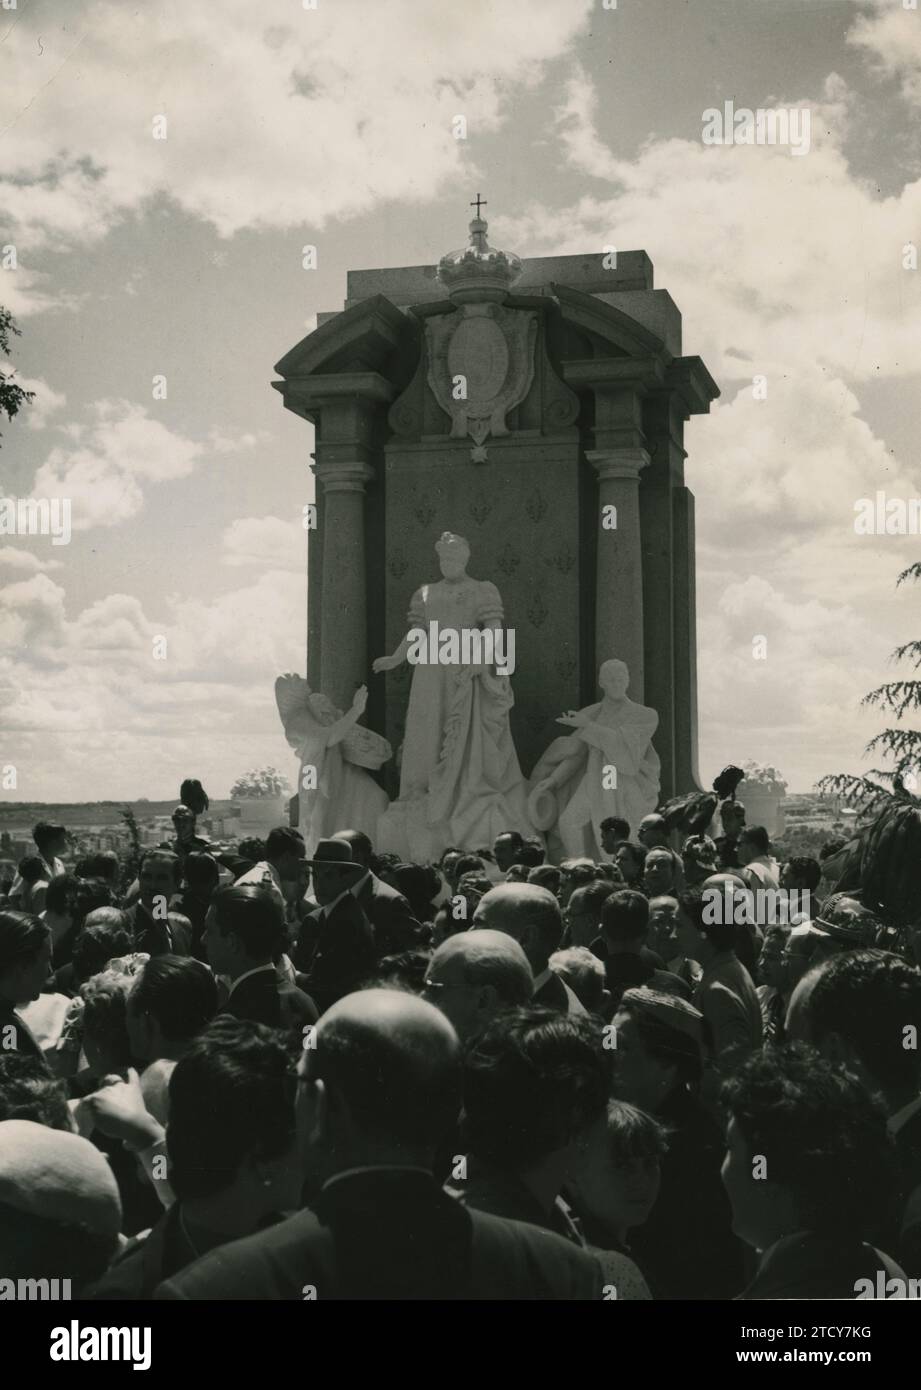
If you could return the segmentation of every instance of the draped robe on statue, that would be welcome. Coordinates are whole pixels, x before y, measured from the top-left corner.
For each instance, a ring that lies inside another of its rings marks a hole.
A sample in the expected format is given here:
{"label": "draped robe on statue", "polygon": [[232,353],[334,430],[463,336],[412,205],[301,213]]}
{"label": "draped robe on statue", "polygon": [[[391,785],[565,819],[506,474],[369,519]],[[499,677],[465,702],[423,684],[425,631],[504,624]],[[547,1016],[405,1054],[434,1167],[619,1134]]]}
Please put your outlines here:
{"label": "draped robe on statue", "polygon": [[[604,700],[579,712],[579,718],[585,721],[569,736],[554,740],[535,768],[531,780],[533,787],[563,761],[578,756],[579,766],[557,791],[558,818],[554,829],[566,855],[576,857],[587,855],[597,861],[611,858],[601,847],[600,821],[614,815],[629,821],[633,835],[643,817],[655,810],[659,792],[660,761],[651,741],[659,720],[656,711],[625,698],[617,708]],[[605,766],[616,771],[616,787],[605,787],[605,781]]]}
{"label": "draped robe on statue", "polygon": [[[494,664],[414,664],[402,753],[400,799],[395,805],[405,817],[405,834],[413,858],[434,858],[450,845],[468,849],[491,844],[500,831],[517,830],[526,835],[533,835],[526,808],[526,789],[509,727],[509,713],[514,703],[509,677],[496,674]],[[429,632],[429,623],[436,622],[442,631],[502,626],[502,600],[494,583],[465,577],[454,584],[443,580],[421,586],[412,597],[407,626]]]}
{"label": "draped robe on statue", "polygon": [[282,677],[276,684],[276,697],[288,744],[296,751],[300,764],[299,789],[299,828],[305,840],[308,858],[312,853],[319,839],[332,837],[337,831],[349,828],[362,831],[375,841],[378,821],[390,802],[387,795],[364,768],[378,768],[392,755],[388,740],[355,722],[338,741],[332,743],[344,714],[323,696],[312,694],[302,677]]}

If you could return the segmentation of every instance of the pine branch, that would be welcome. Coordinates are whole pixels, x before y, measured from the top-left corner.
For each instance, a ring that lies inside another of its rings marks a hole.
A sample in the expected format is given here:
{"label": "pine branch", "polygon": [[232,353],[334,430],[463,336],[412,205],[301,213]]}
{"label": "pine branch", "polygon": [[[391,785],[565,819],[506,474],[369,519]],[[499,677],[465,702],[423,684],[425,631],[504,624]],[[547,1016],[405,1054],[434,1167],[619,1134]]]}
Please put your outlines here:
{"label": "pine branch", "polygon": [[911,680],[892,682],[882,685],[862,698],[861,704],[865,706],[874,706],[894,713],[897,719],[901,719],[909,710],[921,710],[921,681]]}
{"label": "pine branch", "polygon": [[888,789],[873,782],[866,777],[844,774],[831,774],[823,777],[815,783],[814,790],[823,796],[838,796],[853,804],[855,808],[865,811],[892,799],[892,794]]}
{"label": "pine branch", "polygon": [[921,731],[913,729],[886,729],[869,741],[865,748],[867,753],[882,751],[900,760],[899,766],[913,758],[921,762]]}
{"label": "pine branch", "polygon": [[921,668],[921,640],[915,640],[899,647],[894,650],[891,655],[891,661],[896,662],[903,660],[906,656],[910,656],[916,669]]}
{"label": "pine branch", "polygon": [[909,579],[921,579],[921,561],[914,563],[898,575],[896,583],[898,586]]}

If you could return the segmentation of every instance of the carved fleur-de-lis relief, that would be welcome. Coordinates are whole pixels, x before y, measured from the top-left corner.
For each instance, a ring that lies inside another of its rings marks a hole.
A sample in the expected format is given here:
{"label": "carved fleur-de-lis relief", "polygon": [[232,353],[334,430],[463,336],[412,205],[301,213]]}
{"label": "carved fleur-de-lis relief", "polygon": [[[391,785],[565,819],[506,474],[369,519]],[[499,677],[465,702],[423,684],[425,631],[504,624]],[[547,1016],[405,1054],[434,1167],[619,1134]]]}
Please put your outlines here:
{"label": "carved fleur-de-lis relief", "polygon": [[477,525],[482,525],[489,515],[492,509],[492,504],[485,494],[479,492],[470,501],[468,510],[472,518]]}
{"label": "carved fleur-de-lis relief", "polygon": [[575,673],[577,664],[575,658],[560,658],[555,663],[555,670],[563,680],[567,680]]}
{"label": "carved fleur-de-lis relief", "polygon": [[536,524],[540,522],[547,513],[549,505],[540,488],[535,488],[525,500],[525,511],[531,521]]}
{"label": "carved fleur-de-lis relief", "polygon": [[520,565],[520,556],[518,552],[511,544],[507,542],[497,556],[496,564],[503,574],[510,577]]}
{"label": "carved fleur-de-lis relief", "polygon": [[526,611],[526,615],[530,623],[535,627],[541,627],[544,623],[549,615],[549,610],[541,594],[537,592],[529,602]]}
{"label": "carved fleur-de-lis relief", "polygon": [[554,553],[544,559],[544,563],[564,575],[570,572],[576,561],[576,554],[567,542],[564,542]]}
{"label": "carved fleur-de-lis relief", "polygon": [[423,498],[413,507],[413,515],[421,527],[428,527],[435,516],[436,512],[435,508],[427,498]]}
{"label": "carved fleur-de-lis relief", "polygon": [[409,567],[409,563],[401,551],[397,551],[391,557],[388,564],[389,571],[394,578],[401,579]]}

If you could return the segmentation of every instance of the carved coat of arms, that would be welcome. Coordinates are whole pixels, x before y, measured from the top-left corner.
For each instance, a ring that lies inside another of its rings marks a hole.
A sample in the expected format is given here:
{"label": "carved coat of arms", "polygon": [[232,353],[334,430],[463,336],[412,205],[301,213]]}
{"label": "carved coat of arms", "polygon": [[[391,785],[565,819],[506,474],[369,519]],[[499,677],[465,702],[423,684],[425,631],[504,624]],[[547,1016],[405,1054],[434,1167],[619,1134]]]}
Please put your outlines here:
{"label": "carved coat of arms", "polygon": [[475,446],[470,455],[476,463],[486,460],[485,440],[490,436],[499,437],[509,434],[506,418],[508,412],[524,400],[533,382],[537,316],[535,311],[511,309],[493,302],[465,303],[454,312],[426,319],[426,338],[429,385],[439,404],[452,420],[451,438],[470,437]]}

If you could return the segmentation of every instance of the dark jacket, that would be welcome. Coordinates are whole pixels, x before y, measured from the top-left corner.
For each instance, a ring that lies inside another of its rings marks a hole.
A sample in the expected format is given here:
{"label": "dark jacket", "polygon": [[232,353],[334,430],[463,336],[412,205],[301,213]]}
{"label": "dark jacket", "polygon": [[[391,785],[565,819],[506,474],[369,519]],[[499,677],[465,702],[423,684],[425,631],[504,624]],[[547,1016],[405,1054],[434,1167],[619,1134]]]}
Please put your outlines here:
{"label": "dark jacket", "polygon": [[481,1162],[471,1155],[467,1159],[467,1177],[462,1180],[451,1180],[447,1189],[467,1207],[499,1217],[525,1223],[553,1232],[580,1247],[585,1245],[581,1231],[565,1202],[558,1196],[549,1212],[545,1211],[528,1187],[516,1174],[503,1171]]}
{"label": "dark jacket", "polygon": [[743,1301],[789,1299],[804,1300],[854,1300],[857,1296],[857,1280],[865,1279],[875,1286],[878,1272],[883,1271],[885,1277],[904,1277],[903,1272],[890,1258],[871,1246],[848,1238],[833,1239],[809,1233],[800,1233],[783,1240],[766,1252],[754,1279],[738,1297]]}
{"label": "dark jacket", "polygon": [[646,1223],[630,1232],[631,1256],[642,1270],[655,1299],[727,1300],[737,1296],[744,1285],[742,1245],[732,1233],[731,1207],[720,1177],[725,1147],[718,1125],[695,1097],[683,1087],[675,1088],[655,1117],[668,1128],[668,1150],[662,1159],[660,1194]]}
{"label": "dark jacket", "polygon": [[469,1210],[441,1189],[430,1175],[413,1169],[378,1169],[345,1175],[326,1186],[313,1211],[303,1211],[267,1231],[216,1249],[159,1287],[157,1299],[234,1300],[377,1299],[416,1300],[602,1299],[602,1270],[591,1256],[550,1232]]}
{"label": "dark jacket", "polygon": [[316,943],[308,963],[297,950],[293,958],[296,968],[306,974],[308,991],[321,1013],[342,997],[358,988],[376,973],[378,957],[370,924],[357,902],[349,893],[336,903],[328,917],[322,907],[308,917],[302,927],[302,935],[308,928]]}
{"label": "dark jacket", "polygon": [[371,925],[376,949],[379,958],[415,948],[419,943],[421,925],[414,916],[408,900],[395,889],[370,873],[368,879],[354,896]]}
{"label": "dark jacket", "polygon": [[[191,955],[191,933],[187,927],[159,918],[154,918],[139,900],[126,913],[134,939],[134,950],[152,955],[173,954],[179,956]],[[170,915],[178,910],[170,905]]]}
{"label": "dark jacket", "polygon": [[230,992],[220,1011],[243,1020],[251,1020],[270,1027],[288,1029],[292,1027],[315,1023],[319,1016],[313,1000],[296,986],[280,984],[273,966],[246,978]]}
{"label": "dark jacket", "polygon": [[131,1240],[107,1271],[90,1289],[87,1296],[92,1301],[127,1300],[149,1300],[159,1284],[194,1261],[197,1256],[183,1233],[179,1220],[180,1204],[176,1201],[148,1232]]}

